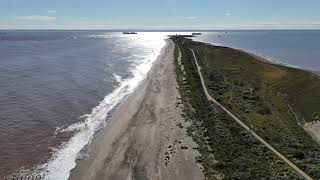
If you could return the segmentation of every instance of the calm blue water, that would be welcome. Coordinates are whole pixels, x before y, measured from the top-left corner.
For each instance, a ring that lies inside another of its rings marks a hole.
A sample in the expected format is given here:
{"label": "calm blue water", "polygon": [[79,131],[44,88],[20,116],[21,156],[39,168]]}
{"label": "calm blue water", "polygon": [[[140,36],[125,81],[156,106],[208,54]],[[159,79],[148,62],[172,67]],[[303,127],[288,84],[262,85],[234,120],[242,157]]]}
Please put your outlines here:
{"label": "calm blue water", "polygon": [[316,70],[320,70],[320,31],[318,30],[310,31],[312,30],[266,30],[264,31],[220,31],[203,33],[201,36],[194,38],[194,40],[205,42],[212,43],[224,46],[232,47],[241,49],[261,55],[268,58],[272,60],[278,61],[285,64],[289,64],[300,67],[310,69]]}
{"label": "calm blue water", "polygon": [[90,140],[96,131],[103,126],[111,110],[137,86],[144,78],[165,43],[166,34],[153,32],[143,33],[136,35],[124,35],[118,32],[90,31],[0,31],[0,167],[0,177],[4,177],[21,169],[29,169],[33,168],[46,173],[46,179],[67,179],[70,170],[75,166],[75,161],[79,152]]}

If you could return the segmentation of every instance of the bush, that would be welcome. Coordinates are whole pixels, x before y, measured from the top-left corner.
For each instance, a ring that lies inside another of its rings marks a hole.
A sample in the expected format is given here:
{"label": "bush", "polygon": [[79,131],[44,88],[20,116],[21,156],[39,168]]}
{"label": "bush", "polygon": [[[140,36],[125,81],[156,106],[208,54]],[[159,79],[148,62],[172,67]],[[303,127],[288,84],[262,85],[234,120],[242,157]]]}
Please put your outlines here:
{"label": "bush", "polygon": [[305,154],[304,153],[300,151],[296,151],[295,153],[294,151],[293,158],[295,158],[300,159],[300,160],[305,158]]}

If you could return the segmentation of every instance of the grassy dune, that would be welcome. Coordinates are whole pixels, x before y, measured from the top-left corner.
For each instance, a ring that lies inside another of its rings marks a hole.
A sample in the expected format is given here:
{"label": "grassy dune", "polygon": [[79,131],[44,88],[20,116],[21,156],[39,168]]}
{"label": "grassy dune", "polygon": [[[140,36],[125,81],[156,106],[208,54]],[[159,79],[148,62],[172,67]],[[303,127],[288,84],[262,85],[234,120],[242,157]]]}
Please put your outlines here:
{"label": "grassy dune", "polygon": [[193,123],[190,132],[199,145],[201,156],[199,160],[203,163],[206,176],[213,179],[226,178],[257,178],[266,177],[295,179],[299,178],[287,166],[241,128],[216,106],[206,101],[189,47],[194,49],[199,62],[210,94],[236,115],[279,151],[312,177],[320,179],[320,147],[299,124],[317,120],[320,109],[320,78],[316,75],[306,71],[263,62],[248,54],[234,49],[209,45],[192,41],[179,37],[172,37],[182,53],[182,64],[186,73],[181,72],[181,68],[176,68],[180,89],[186,108],[186,117]]}

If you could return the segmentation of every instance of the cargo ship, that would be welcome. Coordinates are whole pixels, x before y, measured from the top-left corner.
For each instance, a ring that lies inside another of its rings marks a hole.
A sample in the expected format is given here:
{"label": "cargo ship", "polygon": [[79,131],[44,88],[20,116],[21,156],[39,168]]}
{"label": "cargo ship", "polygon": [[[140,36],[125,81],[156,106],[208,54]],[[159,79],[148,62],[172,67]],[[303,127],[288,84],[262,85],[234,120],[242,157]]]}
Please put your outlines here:
{"label": "cargo ship", "polygon": [[123,32],[123,34],[138,34],[135,32]]}

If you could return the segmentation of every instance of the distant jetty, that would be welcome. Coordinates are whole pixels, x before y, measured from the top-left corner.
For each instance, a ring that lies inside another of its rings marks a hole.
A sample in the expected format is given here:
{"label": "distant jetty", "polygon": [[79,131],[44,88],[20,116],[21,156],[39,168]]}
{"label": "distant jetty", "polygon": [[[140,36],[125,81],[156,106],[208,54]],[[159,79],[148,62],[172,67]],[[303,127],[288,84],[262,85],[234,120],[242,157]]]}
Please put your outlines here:
{"label": "distant jetty", "polygon": [[196,32],[191,34],[195,36],[196,35],[202,35],[202,33],[198,33]]}
{"label": "distant jetty", "polygon": [[123,34],[137,34],[137,32],[123,32]]}

